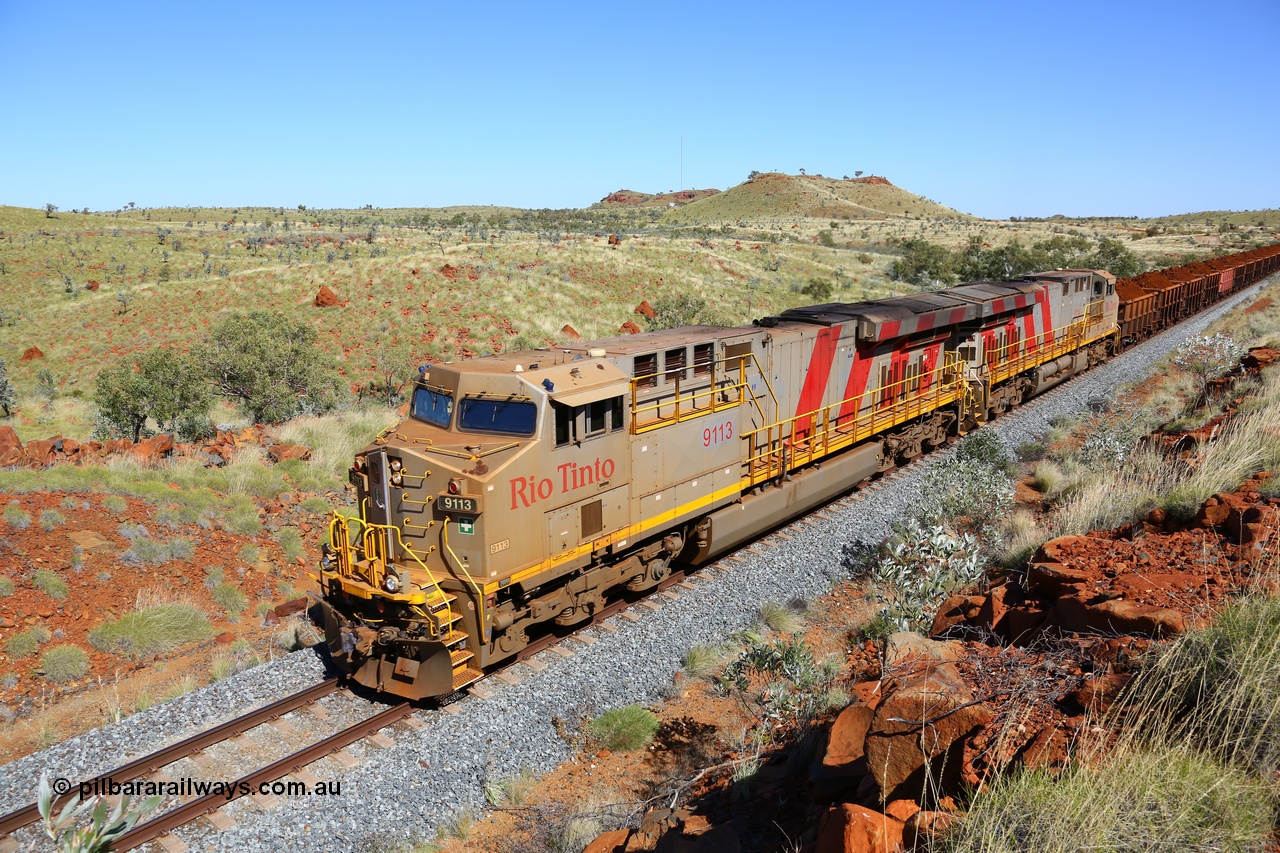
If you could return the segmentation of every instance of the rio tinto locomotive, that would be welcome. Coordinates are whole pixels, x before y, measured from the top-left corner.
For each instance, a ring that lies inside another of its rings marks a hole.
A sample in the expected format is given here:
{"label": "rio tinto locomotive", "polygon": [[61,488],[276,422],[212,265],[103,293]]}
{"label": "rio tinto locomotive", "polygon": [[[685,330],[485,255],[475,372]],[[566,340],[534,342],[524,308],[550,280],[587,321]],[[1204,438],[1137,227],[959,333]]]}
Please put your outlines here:
{"label": "rio tinto locomotive", "polygon": [[[676,567],[694,567],[1073,376],[1159,325],[1125,331],[1116,279],[1104,271],[1050,271],[1015,281],[983,282],[884,300],[797,308],[738,328],[695,326],[529,352],[516,352],[421,368],[406,418],[359,453],[350,474],[358,500],[358,517],[334,517],[319,574],[320,612],[332,657],[356,682],[378,691],[414,699],[449,694],[516,655],[538,636],[586,623],[612,600],[651,591]],[[1234,279],[1237,287],[1277,267],[1274,252]],[[1222,294],[1220,278],[1202,288],[1206,304]]]}

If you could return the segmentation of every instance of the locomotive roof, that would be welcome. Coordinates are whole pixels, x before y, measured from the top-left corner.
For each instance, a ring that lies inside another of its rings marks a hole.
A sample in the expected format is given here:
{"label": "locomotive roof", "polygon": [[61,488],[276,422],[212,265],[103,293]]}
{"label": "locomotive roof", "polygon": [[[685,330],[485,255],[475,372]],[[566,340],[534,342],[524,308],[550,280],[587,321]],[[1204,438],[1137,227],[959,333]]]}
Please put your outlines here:
{"label": "locomotive roof", "polygon": [[856,323],[860,340],[877,341],[932,330],[994,315],[1025,306],[1042,286],[1034,281],[973,282],[940,290],[854,303],[831,303],[790,309],[779,315],[758,321],[760,325],[772,326],[784,321],[800,322],[828,326]]}

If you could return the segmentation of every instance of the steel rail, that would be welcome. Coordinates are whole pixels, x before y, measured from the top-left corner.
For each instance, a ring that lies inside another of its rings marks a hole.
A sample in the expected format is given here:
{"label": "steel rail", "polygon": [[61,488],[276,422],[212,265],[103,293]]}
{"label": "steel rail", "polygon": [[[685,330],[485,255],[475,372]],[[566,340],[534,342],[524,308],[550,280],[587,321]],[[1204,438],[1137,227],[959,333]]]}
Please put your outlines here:
{"label": "steel rail", "polygon": [[415,709],[411,703],[406,702],[382,711],[374,716],[287,756],[265,767],[242,776],[233,783],[229,791],[212,792],[182,804],[137,826],[119,838],[112,848],[117,851],[127,851],[183,826],[248,793],[255,793],[261,785],[275,781],[349,745],[411,714]]}
{"label": "steel rail", "polygon": [[[92,786],[96,783],[109,781],[124,782],[155,771],[180,759],[199,752],[212,745],[231,739],[257,726],[315,702],[338,689],[338,679],[331,678],[275,702],[254,710],[142,757],[122,766],[85,780],[81,785]],[[40,820],[37,803],[33,802],[27,805],[0,817],[0,836],[6,835]],[[55,811],[71,799],[79,789],[79,784],[54,800]]]}

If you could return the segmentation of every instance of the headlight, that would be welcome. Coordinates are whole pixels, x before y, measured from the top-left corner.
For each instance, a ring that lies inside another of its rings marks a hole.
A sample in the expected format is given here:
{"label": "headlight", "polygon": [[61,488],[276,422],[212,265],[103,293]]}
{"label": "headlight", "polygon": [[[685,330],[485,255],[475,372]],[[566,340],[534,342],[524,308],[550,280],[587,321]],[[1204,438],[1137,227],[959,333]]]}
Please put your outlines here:
{"label": "headlight", "polygon": [[390,468],[393,472],[397,472],[401,471],[402,467],[402,462],[398,459],[392,459],[390,462]]}
{"label": "headlight", "polygon": [[393,473],[390,479],[391,484],[397,486],[403,486],[403,475],[399,473]]}
{"label": "headlight", "polygon": [[390,593],[394,593],[398,591],[400,585],[398,576],[390,573],[388,573],[385,578],[383,585],[385,590]]}

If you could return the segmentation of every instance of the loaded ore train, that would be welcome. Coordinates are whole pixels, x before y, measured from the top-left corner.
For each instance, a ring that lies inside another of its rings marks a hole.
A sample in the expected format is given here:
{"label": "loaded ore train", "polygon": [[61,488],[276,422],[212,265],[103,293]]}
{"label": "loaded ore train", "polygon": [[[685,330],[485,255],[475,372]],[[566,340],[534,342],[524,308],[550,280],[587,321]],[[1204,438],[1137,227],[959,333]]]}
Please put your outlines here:
{"label": "loaded ore train", "polygon": [[359,453],[350,472],[359,516],[334,516],[317,579],[323,595],[318,607],[331,657],[356,683],[411,700],[450,694],[517,655],[537,637],[587,623],[612,601],[653,591],[676,568],[696,567],[1072,377],[1117,352],[1279,269],[1280,244],[1211,261],[1120,280],[1100,270],[1053,270],[1010,281],[982,282],[881,300],[800,307],[735,328],[697,326],[422,367],[405,418]]}

